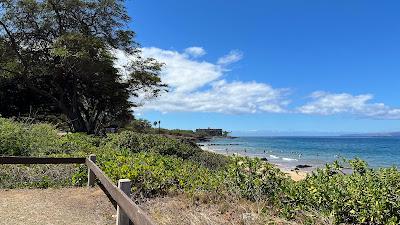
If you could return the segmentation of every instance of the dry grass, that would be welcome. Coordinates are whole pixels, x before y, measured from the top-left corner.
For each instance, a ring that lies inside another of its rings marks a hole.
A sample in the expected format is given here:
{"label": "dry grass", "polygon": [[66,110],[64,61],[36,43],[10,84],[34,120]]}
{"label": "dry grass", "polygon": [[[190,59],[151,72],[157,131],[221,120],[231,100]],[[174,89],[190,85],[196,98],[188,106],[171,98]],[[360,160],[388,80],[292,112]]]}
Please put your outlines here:
{"label": "dry grass", "polygon": [[42,165],[0,165],[0,189],[30,188],[34,187],[38,188],[57,187],[67,187],[72,185],[72,179],[73,175],[79,171],[79,166],[71,164],[63,164],[57,165],[46,164]]}
{"label": "dry grass", "polygon": [[223,224],[258,225],[271,224],[282,225],[297,224],[296,222],[288,221],[269,214],[260,212],[261,207],[259,207],[256,203],[245,201],[238,201],[234,200],[230,201],[208,202],[203,199],[194,199],[181,195],[177,196],[161,197],[147,200],[147,201],[141,204],[141,207],[148,212],[153,219],[160,225],[219,225]]}
{"label": "dry grass", "polygon": [[31,224],[38,225],[48,225],[52,224],[63,225],[87,225],[91,224],[102,225],[115,224],[114,214],[116,213],[112,205],[101,189],[95,188],[62,188],[60,189],[30,189],[8,190],[0,190],[0,224],[9,225],[27,225]]}

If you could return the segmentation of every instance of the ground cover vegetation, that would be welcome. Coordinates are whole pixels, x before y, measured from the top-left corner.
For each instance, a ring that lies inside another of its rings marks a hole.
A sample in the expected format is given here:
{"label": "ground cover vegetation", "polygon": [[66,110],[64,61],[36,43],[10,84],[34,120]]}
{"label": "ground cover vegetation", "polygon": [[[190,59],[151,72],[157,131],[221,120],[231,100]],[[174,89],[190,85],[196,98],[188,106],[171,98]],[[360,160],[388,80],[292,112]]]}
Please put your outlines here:
{"label": "ground cover vegetation", "polygon": [[[237,201],[241,199],[259,204],[261,214],[268,214],[307,224],[398,224],[400,208],[400,173],[397,168],[370,169],[364,161],[356,159],[343,163],[338,162],[317,170],[302,181],[294,182],[274,166],[261,160],[242,157],[228,157],[206,152],[184,141],[153,134],[143,134],[130,131],[126,131],[101,137],[79,133],[61,134],[50,124],[28,124],[0,118],[0,155],[35,156],[52,155],[60,157],[73,156],[86,156],[93,153],[98,156],[98,164],[114,182],[121,178],[127,178],[133,181],[132,192],[136,200],[183,193],[193,199],[211,203],[233,198]],[[85,166],[69,166],[61,168],[61,166],[10,166],[2,165],[0,171],[0,188],[41,187],[85,185],[87,173]],[[351,166],[353,173],[344,175],[343,166]]]}

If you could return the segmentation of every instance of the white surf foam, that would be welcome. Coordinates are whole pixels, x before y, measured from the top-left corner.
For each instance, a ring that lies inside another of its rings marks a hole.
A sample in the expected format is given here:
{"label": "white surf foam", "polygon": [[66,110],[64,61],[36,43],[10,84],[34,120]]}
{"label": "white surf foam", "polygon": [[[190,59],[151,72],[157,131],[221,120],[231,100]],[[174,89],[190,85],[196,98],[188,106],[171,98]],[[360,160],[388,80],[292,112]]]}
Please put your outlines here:
{"label": "white surf foam", "polygon": [[287,158],[282,158],[282,160],[287,161],[299,161],[297,159]]}
{"label": "white surf foam", "polygon": [[279,157],[274,155],[270,155],[269,154],[270,158],[275,159],[279,159]]}

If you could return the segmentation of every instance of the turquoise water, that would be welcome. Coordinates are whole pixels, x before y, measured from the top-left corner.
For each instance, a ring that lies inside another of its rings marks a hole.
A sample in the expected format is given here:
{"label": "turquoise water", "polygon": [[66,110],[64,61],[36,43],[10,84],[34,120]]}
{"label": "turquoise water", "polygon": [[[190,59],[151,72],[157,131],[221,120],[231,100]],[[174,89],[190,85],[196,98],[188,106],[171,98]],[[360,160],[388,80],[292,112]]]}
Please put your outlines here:
{"label": "turquoise water", "polygon": [[358,157],[368,162],[369,165],[374,168],[395,166],[400,167],[400,138],[396,137],[369,137],[365,138],[359,137],[240,137],[235,139],[214,139],[210,142],[204,143],[207,147],[216,152],[232,154],[235,153],[255,157],[265,157],[271,162],[286,168],[292,168],[300,164],[307,164],[316,167],[320,167],[326,164],[342,158],[350,159]]}

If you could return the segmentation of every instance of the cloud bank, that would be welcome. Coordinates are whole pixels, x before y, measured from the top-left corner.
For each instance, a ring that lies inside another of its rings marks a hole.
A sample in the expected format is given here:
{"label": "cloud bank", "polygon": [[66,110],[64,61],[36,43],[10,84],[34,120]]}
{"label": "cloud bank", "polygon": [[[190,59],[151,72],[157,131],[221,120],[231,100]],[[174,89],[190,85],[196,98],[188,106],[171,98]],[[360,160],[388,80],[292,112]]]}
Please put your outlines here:
{"label": "cloud bank", "polygon": [[[327,115],[346,114],[364,118],[400,120],[400,108],[394,108],[381,103],[374,103],[372,94],[353,95],[348,93],[332,93],[321,91],[313,92],[309,97],[309,101],[297,108],[290,107],[289,88],[276,88],[267,83],[253,81],[247,82],[238,80],[230,81],[226,79],[229,75],[229,65],[238,62],[243,58],[243,54],[236,49],[218,58],[215,62],[204,61],[201,57],[207,53],[202,47],[194,46],[186,48],[182,51],[168,50],[152,47],[142,48],[143,56],[154,58],[166,64],[161,74],[162,81],[169,85],[170,91],[161,95],[159,98],[147,101],[138,111],[159,111],[164,113],[173,112],[212,112],[230,114],[257,113],[290,113],[312,115]],[[124,67],[129,61],[129,57],[117,49],[114,53],[117,59],[116,66],[125,73]]]}
{"label": "cloud bank", "polygon": [[298,113],[309,114],[329,115],[340,114],[350,114],[362,117],[366,117],[378,119],[400,119],[400,108],[392,108],[388,106],[383,103],[373,103],[369,102],[373,99],[373,95],[369,94],[357,95],[352,95],[347,93],[343,93],[337,94],[320,91],[316,91],[309,96],[313,100],[298,108]]}
{"label": "cloud bank", "polygon": [[142,49],[144,56],[154,58],[161,62],[165,63],[165,67],[162,72],[162,80],[170,86],[170,92],[162,95],[158,98],[146,103],[140,110],[152,110],[160,111],[165,113],[170,112],[215,112],[235,114],[240,113],[273,112],[271,113],[284,112],[288,102],[285,98],[288,90],[284,89],[273,88],[270,84],[256,82],[230,81],[223,79],[227,74],[227,66],[238,61],[242,58],[242,54],[238,51],[231,51],[226,55],[219,58],[216,63],[206,61],[198,59],[207,52],[200,47],[190,47],[181,52],[151,47]]}

